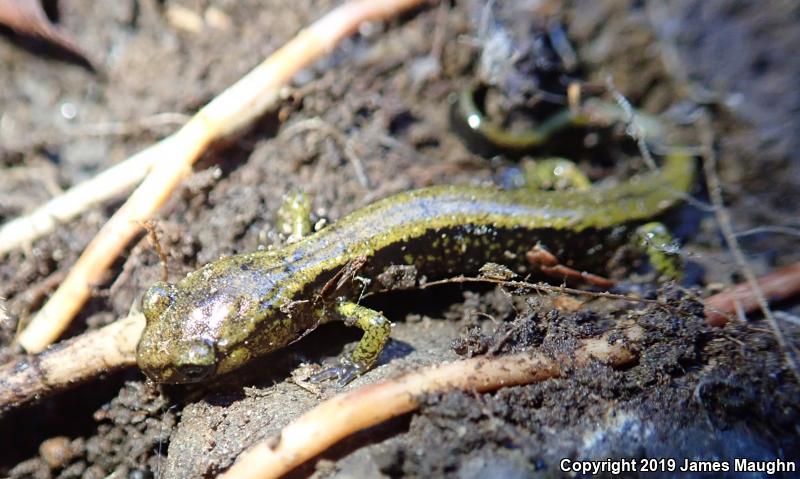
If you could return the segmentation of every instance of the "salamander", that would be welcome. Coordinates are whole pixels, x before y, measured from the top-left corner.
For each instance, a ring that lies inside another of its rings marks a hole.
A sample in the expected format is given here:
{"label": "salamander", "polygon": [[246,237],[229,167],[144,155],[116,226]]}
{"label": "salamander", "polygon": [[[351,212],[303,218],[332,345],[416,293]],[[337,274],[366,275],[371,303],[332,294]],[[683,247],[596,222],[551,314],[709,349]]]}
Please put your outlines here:
{"label": "salamander", "polygon": [[601,273],[616,250],[629,241],[634,229],[678,202],[691,186],[694,168],[692,158],[677,152],[667,156],[660,170],[637,175],[616,185],[576,191],[503,190],[491,187],[437,186],[395,194],[353,212],[334,223],[280,248],[234,255],[207,264],[173,284],[158,281],[143,296],[142,309],[147,321],[137,349],[138,365],[150,379],[162,383],[184,383],[200,381],[234,370],[255,358],[288,345],[324,322],[340,319],[365,331],[354,351],[337,366],[321,372],[317,379],[338,378],[343,384],[373,367],[391,332],[391,324],[383,314],[358,304],[360,295],[381,290],[380,274],[394,267],[413,268],[417,278],[433,279],[475,273],[487,262],[499,263],[520,272],[526,269],[525,253],[534,245],[543,244],[567,266]]}

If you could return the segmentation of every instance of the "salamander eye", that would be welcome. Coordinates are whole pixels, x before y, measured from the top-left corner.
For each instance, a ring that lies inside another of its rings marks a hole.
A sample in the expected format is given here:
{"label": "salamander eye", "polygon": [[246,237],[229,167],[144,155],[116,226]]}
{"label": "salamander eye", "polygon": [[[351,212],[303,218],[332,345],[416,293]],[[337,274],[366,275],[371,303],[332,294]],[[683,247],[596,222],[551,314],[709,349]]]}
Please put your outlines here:
{"label": "salamander eye", "polygon": [[206,378],[213,374],[216,369],[217,362],[215,349],[213,343],[207,340],[196,340],[189,343],[178,361],[177,368],[177,375],[176,380],[183,383],[190,382],[196,382]]}
{"label": "salamander eye", "polygon": [[147,320],[153,320],[159,317],[167,309],[174,299],[174,285],[159,281],[149,288],[142,298],[142,310]]}
{"label": "salamander eye", "polygon": [[211,373],[212,369],[208,366],[192,365],[187,365],[180,367],[179,372],[181,377],[184,382],[199,382]]}

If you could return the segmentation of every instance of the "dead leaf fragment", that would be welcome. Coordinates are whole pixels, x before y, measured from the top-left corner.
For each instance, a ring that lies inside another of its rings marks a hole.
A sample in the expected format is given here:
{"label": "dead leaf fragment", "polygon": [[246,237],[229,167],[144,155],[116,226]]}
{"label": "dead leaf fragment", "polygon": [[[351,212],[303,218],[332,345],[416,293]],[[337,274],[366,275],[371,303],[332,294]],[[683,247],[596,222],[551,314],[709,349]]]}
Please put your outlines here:
{"label": "dead leaf fragment", "polygon": [[7,27],[19,35],[42,41],[59,50],[72,56],[87,68],[94,70],[92,63],[82,49],[74,40],[72,36],[52,23],[45,13],[39,0],[0,0],[0,25]]}

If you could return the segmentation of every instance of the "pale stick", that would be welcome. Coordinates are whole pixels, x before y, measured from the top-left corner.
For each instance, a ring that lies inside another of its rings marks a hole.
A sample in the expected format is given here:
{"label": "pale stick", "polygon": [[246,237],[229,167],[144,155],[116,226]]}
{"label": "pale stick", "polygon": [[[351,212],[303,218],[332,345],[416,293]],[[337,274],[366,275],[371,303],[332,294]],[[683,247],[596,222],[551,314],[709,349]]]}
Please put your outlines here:
{"label": "pale stick", "polygon": [[[630,347],[643,337],[643,330],[636,325],[623,330],[608,333],[599,338],[581,340],[571,358],[564,355],[557,357],[534,351],[490,358],[480,357],[458,361],[417,371],[398,378],[367,386],[338,395],[318,405],[281,430],[277,436],[260,441],[242,453],[230,469],[218,477],[226,479],[263,479],[279,477],[318,455],[340,440],[352,434],[419,408],[419,397],[424,394],[440,393],[455,389],[482,392],[510,386],[533,383],[560,376],[575,366],[582,367],[595,360],[617,367],[629,364],[637,357]],[[614,333],[621,338],[613,343],[610,339]]]}

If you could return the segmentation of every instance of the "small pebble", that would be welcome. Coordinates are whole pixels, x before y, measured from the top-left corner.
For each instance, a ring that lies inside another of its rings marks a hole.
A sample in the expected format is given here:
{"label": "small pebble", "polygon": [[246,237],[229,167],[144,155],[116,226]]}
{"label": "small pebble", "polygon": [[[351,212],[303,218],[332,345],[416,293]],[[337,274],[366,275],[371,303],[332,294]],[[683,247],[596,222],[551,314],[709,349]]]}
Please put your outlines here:
{"label": "small pebble", "polygon": [[47,439],[40,444],[39,451],[42,458],[51,469],[60,469],[67,465],[75,456],[74,451],[72,447],[70,438],[63,436],[59,436]]}

